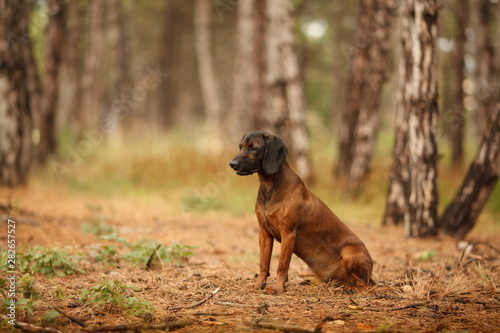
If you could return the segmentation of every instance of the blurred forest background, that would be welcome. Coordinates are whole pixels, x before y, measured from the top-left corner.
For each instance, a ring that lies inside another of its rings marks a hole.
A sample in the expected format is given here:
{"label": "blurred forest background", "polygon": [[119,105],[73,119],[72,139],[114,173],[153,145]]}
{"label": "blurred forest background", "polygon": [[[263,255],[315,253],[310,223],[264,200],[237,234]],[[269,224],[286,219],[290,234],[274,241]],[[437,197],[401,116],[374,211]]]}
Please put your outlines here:
{"label": "blurred forest background", "polygon": [[[71,191],[144,197],[155,193],[182,213],[212,210],[234,214],[252,213],[257,179],[236,179],[227,166],[244,132],[265,128],[281,136],[291,149],[290,159],[298,173],[317,194],[349,220],[396,223],[407,225],[407,236],[428,236],[441,229],[461,239],[471,229],[487,200],[486,219],[490,227],[499,230],[500,194],[497,186],[499,133],[498,102],[500,59],[500,3],[492,0],[393,1],[257,0],[57,0],[0,0],[0,178],[3,186],[19,186],[27,183],[66,187]],[[427,86],[420,99],[407,99],[424,108],[404,113],[405,95],[416,85]],[[486,150],[487,159],[475,156],[480,142]],[[430,169],[424,172],[411,172],[415,158],[422,162],[414,170]],[[410,127],[410,133],[399,137],[400,129]],[[453,212],[453,203],[463,209]]]}

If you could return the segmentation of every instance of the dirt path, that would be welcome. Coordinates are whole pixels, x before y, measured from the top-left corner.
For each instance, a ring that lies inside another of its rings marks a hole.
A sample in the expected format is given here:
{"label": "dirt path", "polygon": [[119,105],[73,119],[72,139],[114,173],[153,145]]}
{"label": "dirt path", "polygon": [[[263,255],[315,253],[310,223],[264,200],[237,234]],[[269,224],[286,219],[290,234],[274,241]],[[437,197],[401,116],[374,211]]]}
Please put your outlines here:
{"label": "dirt path", "polygon": [[[0,189],[0,203],[5,204],[9,197],[15,208],[9,211],[3,208],[0,212],[2,230],[6,230],[6,219],[15,219],[18,226],[18,244],[40,245],[50,248],[70,245],[77,249],[104,243],[97,235],[81,233],[82,224],[100,221],[115,228],[129,243],[148,238],[165,245],[175,242],[198,246],[194,255],[180,265],[165,264],[148,271],[126,265],[104,266],[85,259],[81,264],[85,273],[49,279],[41,275],[35,275],[35,286],[39,291],[41,298],[31,319],[34,323],[54,305],[92,325],[109,324],[138,320],[110,307],[91,307],[78,304],[78,291],[92,286],[104,278],[117,279],[140,289],[133,295],[154,305],[153,320],[158,322],[192,317],[194,325],[181,329],[186,332],[213,331],[248,331],[247,321],[263,320],[280,325],[289,324],[312,329],[322,321],[323,332],[383,329],[413,331],[465,330],[477,332],[489,332],[500,331],[500,286],[499,255],[486,245],[477,245],[472,254],[462,257],[454,241],[442,236],[427,240],[405,239],[401,228],[386,228],[349,225],[368,247],[375,262],[374,277],[379,283],[378,287],[356,294],[348,294],[335,285],[315,284],[301,284],[304,280],[312,278],[305,264],[295,257],[292,261],[286,293],[276,297],[251,287],[258,269],[258,231],[255,216],[234,217],[212,213],[202,216],[174,213],[159,200],[140,201],[120,198],[98,198],[81,195],[70,195],[58,189],[48,191],[34,187],[9,192]],[[66,333],[80,328],[60,315],[54,324]],[[188,306],[204,299],[219,287],[218,293],[205,303],[192,309],[172,309]],[[500,248],[499,235],[492,235],[479,240]],[[270,284],[274,282],[279,246],[275,246]],[[57,290],[62,290],[64,297],[57,297]],[[0,236],[4,245],[4,232]]]}

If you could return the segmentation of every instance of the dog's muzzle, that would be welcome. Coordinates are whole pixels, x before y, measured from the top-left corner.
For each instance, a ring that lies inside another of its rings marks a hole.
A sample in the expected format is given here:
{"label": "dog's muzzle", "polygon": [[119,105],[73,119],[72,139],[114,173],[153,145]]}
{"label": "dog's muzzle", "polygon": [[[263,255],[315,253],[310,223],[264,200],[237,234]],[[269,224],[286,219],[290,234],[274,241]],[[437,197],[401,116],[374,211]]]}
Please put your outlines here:
{"label": "dog's muzzle", "polygon": [[249,170],[240,170],[240,164],[236,159],[235,161],[234,159],[229,162],[230,167],[234,170],[235,170],[238,175],[250,175],[260,170],[260,168],[257,168]]}

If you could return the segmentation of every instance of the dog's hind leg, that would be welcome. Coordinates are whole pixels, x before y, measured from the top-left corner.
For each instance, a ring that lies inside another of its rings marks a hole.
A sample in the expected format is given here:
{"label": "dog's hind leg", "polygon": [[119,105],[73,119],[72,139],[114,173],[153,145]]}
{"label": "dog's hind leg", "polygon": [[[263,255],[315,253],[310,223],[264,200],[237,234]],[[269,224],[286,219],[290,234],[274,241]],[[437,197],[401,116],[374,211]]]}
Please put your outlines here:
{"label": "dog's hind leg", "polygon": [[344,282],[347,286],[359,289],[364,289],[369,286],[375,284],[371,278],[372,270],[372,261],[359,247],[353,246],[345,246],[341,253],[341,259],[343,263],[345,275],[342,282]]}

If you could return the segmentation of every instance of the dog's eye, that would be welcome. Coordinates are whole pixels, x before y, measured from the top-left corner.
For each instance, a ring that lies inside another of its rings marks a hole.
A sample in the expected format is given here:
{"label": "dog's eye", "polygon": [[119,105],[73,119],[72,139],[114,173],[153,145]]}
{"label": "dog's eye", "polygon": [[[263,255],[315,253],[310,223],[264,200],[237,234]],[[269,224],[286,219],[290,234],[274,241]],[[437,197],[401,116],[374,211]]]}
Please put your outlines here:
{"label": "dog's eye", "polygon": [[251,152],[254,152],[258,149],[256,147],[252,146],[250,146],[249,149]]}

